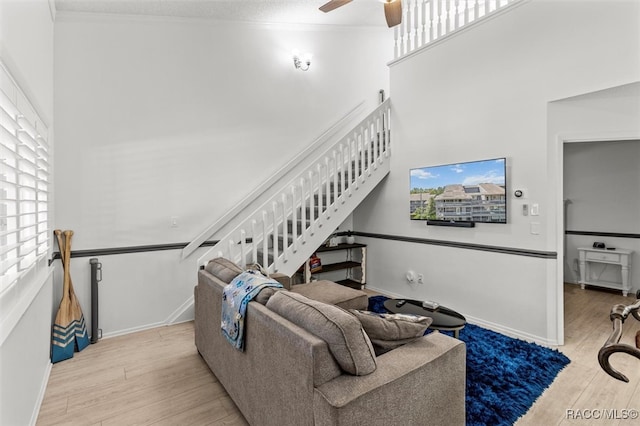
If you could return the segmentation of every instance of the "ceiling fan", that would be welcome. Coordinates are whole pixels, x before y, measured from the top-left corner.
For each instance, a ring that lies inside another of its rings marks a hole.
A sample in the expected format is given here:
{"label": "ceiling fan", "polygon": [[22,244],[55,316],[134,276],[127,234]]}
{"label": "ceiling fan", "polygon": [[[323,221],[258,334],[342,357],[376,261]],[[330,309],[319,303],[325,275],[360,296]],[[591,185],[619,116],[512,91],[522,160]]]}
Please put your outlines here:
{"label": "ceiling fan", "polygon": [[[386,20],[389,28],[393,27],[401,23],[402,19],[402,9],[401,0],[383,0],[384,4],[384,11]],[[326,13],[327,13],[352,1],[353,0],[331,0],[318,9]]]}

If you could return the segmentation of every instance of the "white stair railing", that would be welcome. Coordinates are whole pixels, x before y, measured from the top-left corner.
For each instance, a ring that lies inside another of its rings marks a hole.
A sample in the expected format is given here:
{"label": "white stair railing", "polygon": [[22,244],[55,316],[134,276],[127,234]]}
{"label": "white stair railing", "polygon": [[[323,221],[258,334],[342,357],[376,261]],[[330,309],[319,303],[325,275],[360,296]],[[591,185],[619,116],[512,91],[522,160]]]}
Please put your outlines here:
{"label": "white stair railing", "polygon": [[316,160],[292,179],[254,211],[248,211],[237,226],[197,260],[200,267],[214,257],[226,257],[244,267],[250,263],[259,263],[270,273],[278,271],[291,276],[349,215],[366,196],[389,172],[390,140],[390,102],[388,98],[345,136],[332,146],[317,154]]}
{"label": "white stair railing", "polygon": [[299,153],[293,157],[269,178],[265,180],[262,184],[255,188],[233,207],[220,217],[197,236],[183,249],[181,258],[184,260],[192,254],[204,243],[210,238],[233,225],[238,215],[255,205],[264,198],[264,194],[269,192],[271,188],[279,185],[302,164],[305,163],[305,159],[314,154],[317,150],[322,148],[329,141],[334,140],[338,133],[352,126],[364,105],[364,100],[350,110],[350,111],[327,129],[312,143]]}
{"label": "white stair railing", "polygon": [[394,40],[394,59],[399,59],[423,48],[435,41],[477,22],[506,10],[511,6],[521,3],[527,0],[403,0],[403,16],[402,23],[395,27]]}

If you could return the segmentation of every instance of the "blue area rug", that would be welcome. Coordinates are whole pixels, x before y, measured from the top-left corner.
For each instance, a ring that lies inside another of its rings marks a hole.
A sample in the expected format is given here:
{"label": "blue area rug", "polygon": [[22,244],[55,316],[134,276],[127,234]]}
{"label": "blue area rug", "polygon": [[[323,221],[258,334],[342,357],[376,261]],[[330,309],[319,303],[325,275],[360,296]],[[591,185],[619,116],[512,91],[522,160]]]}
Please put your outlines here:
{"label": "blue area rug", "polygon": [[[478,425],[512,425],[520,417],[524,415],[535,401],[552,382],[556,376],[570,361],[566,356],[558,351],[543,347],[539,345],[512,338],[468,323],[460,332],[459,338],[467,344],[466,385],[466,426]],[[387,298],[383,296],[374,296],[369,298],[369,310],[381,313],[387,312],[383,305]]]}

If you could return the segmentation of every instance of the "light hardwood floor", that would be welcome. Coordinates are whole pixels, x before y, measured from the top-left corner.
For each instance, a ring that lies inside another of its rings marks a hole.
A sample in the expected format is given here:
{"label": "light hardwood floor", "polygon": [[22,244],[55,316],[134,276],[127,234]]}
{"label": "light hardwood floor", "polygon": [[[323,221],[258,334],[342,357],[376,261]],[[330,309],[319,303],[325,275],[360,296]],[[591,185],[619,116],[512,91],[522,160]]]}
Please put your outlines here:
{"label": "light hardwood floor", "polygon": [[[193,323],[189,322],[102,340],[69,359],[53,366],[37,425],[202,425],[231,426],[247,424],[224,390],[199,356],[193,343]],[[612,364],[632,380],[628,384],[612,379],[601,370],[597,361],[597,351],[612,330],[608,316],[612,305],[617,303],[630,304],[636,299],[600,291],[582,290],[577,286],[567,285],[565,289],[565,326],[566,343],[560,350],[572,360],[524,417],[517,422],[517,426],[542,425],[598,424],[618,426],[640,425],[640,419],[599,420],[572,418],[589,416],[593,411],[579,410],[619,410],[607,412],[622,418],[628,410],[640,410],[640,361],[627,355],[612,356]],[[633,344],[635,334],[640,328],[640,323],[631,317],[624,325],[623,342]]]}

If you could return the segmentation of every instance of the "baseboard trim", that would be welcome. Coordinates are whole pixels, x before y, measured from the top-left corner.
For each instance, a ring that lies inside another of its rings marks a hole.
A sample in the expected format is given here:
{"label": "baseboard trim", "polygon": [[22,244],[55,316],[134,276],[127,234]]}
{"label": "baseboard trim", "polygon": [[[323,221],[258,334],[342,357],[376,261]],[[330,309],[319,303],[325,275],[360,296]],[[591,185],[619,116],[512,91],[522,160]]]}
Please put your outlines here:
{"label": "baseboard trim", "polygon": [[467,320],[467,323],[479,326],[513,338],[524,340],[528,342],[535,343],[547,347],[555,348],[560,346],[557,341],[543,338],[539,336],[528,333],[498,324],[483,320],[473,317],[465,316]]}
{"label": "baseboard trim", "polygon": [[104,339],[106,339],[125,335],[141,331],[167,326],[166,322],[156,322],[158,323],[153,323],[136,327],[114,331],[115,332],[104,333],[102,337]]}
{"label": "baseboard trim", "polygon": [[[510,337],[523,340],[544,346],[554,348],[560,346],[557,341],[547,339],[528,333],[488,321],[482,320],[476,317],[468,316],[463,312],[460,312],[465,316],[467,323],[479,326],[495,332],[503,334]],[[407,298],[407,296],[391,292],[387,290],[367,285],[367,289],[377,292],[387,297],[399,299],[400,298]]]}
{"label": "baseboard trim", "polygon": [[32,426],[36,425],[39,414],[45,395],[53,364],[49,361],[43,375],[43,378],[36,402],[34,406],[34,410],[29,424]]}

